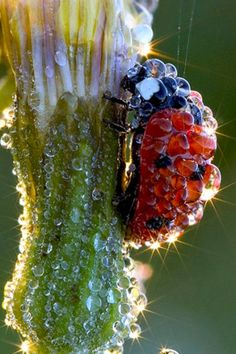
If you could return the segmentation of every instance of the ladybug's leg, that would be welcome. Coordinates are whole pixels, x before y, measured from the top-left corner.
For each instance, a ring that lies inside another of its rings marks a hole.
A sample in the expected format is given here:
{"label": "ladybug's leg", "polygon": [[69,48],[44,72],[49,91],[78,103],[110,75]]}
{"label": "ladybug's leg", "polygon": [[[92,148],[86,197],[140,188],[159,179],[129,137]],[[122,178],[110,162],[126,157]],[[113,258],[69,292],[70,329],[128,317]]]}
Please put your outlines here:
{"label": "ladybug's leg", "polygon": [[131,216],[131,211],[133,210],[135,203],[135,201],[132,194],[125,192],[119,194],[118,193],[115,195],[112,202],[114,207],[118,210],[125,224],[128,224],[129,220]]}
{"label": "ladybug's leg", "polygon": [[104,92],[103,98],[104,98],[112,102],[112,103],[116,103],[123,106],[128,109],[129,107],[128,103],[125,101],[116,97],[112,96],[111,96],[110,92],[106,92],[105,94]]}
{"label": "ladybug's leg", "polygon": [[130,132],[130,127],[122,124],[116,123],[112,121],[105,119],[103,119],[103,122],[116,132],[118,133],[122,133],[126,134]]}

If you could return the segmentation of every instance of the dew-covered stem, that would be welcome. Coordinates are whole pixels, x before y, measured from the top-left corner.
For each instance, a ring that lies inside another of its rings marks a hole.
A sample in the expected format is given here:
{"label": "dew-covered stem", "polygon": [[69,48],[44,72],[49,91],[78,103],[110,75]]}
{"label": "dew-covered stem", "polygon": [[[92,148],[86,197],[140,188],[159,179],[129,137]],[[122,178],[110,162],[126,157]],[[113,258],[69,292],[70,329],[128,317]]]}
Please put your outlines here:
{"label": "dew-covered stem", "polygon": [[[19,331],[29,342],[29,353],[72,353],[84,350],[85,353],[112,347],[120,348],[123,343],[123,338],[133,331],[139,331],[139,326],[135,324],[137,312],[135,301],[140,294],[133,290],[130,277],[132,263],[122,248],[122,226],[112,206],[115,187],[118,137],[111,129],[103,124],[103,118],[109,119],[114,113],[114,108],[107,104],[101,110],[99,101],[95,106],[84,102],[67,92],[59,100],[54,113],[50,120],[50,127],[47,136],[41,136],[31,123],[34,113],[16,103],[16,114],[14,122],[9,131],[15,169],[19,181],[18,188],[21,194],[21,201],[23,212],[19,219],[23,236],[20,243],[20,251],[12,280],[6,285],[4,306],[7,311],[7,322]],[[127,291],[128,287],[134,293],[131,297]]]}

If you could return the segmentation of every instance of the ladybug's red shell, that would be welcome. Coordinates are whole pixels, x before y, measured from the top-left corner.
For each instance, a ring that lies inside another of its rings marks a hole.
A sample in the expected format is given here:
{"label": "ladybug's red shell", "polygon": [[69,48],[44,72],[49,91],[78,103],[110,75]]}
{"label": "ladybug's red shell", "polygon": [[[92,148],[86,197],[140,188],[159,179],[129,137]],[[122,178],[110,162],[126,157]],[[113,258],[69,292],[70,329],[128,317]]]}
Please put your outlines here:
{"label": "ladybug's red shell", "polygon": [[214,133],[210,134],[204,126],[194,124],[193,116],[187,112],[174,109],[165,109],[152,115],[149,120],[145,129],[140,149],[140,178],[135,207],[133,215],[129,222],[128,233],[133,241],[143,244],[149,241],[164,241],[173,240],[183,233],[185,228],[198,222],[202,219],[204,202],[203,191],[207,187],[218,189],[220,184],[220,175],[218,169],[210,162],[216,148],[216,137]]}

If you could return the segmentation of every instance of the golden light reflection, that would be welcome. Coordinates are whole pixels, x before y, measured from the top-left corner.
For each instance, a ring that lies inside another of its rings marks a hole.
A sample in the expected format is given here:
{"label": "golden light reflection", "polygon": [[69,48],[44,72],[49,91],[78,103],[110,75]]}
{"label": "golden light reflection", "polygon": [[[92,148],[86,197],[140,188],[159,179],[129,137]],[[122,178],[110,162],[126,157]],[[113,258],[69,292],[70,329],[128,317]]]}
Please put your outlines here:
{"label": "golden light reflection", "polygon": [[138,53],[142,56],[144,57],[148,57],[148,56],[151,52],[151,43],[143,43],[142,45],[141,43],[138,49]]}
{"label": "golden light reflection", "polygon": [[20,348],[23,354],[24,353],[26,354],[29,353],[30,347],[30,345],[28,341],[24,341],[23,343],[22,341]]}
{"label": "golden light reflection", "polygon": [[219,190],[216,188],[203,188],[203,191],[201,195],[201,200],[205,201],[209,201],[209,200],[213,199],[218,192]]}

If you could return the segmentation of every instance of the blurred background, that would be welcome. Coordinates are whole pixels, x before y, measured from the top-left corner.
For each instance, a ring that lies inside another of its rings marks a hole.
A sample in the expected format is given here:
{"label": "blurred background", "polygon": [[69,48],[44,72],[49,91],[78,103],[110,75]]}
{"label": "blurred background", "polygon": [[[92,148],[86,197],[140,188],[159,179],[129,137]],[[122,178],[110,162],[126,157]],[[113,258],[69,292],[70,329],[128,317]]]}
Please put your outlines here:
{"label": "blurred background", "polygon": [[[220,125],[218,139],[220,148],[214,162],[220,166],[223,178],[222,189],[215,200],[207,206],[203,220],[200,225],[192,229],[176,244],[176,248],[172,246],[168,252],[162,250],[160,255],[156,253],[152,255],[150,251],[137,251],[132,255],[138,260],[150,264],[154,271],[152,278],[146,284],[149,304],[141,322],[143,331],[140,341],[128,342],[125,348],[125,354],[157,354],[163,345],[178,350],[180,354],[236,354],[236,200],[236,66],[236,1],[229,0],[160,0],[160,5],[155,17],[154,26],[155,36],[158,40],[157,50],[158,56],[177,65],[180,74],[189,80],[193,89],[201,92],[204,98],[204,103],[212,108]],[[11,172],[12,166],[10,153],[1,149],[0,156],[0,294],[1,302],[5,282],[9,279],[17,254],[19,235],[17,220],[19,210],[15,188],[16,181]],[[4,326],[4,312],[0,309],[0,354],[12,354],[18,351],[19,338],[15,333]],[[3,78],[6,71],[5,65],[0,64],[0,110],[9,102],[13,89],[12,81],[5,82]]]}

